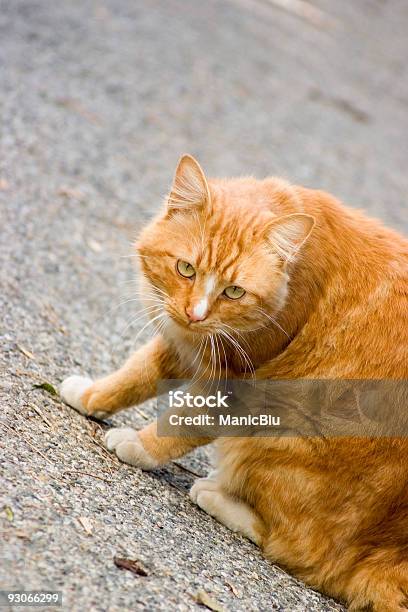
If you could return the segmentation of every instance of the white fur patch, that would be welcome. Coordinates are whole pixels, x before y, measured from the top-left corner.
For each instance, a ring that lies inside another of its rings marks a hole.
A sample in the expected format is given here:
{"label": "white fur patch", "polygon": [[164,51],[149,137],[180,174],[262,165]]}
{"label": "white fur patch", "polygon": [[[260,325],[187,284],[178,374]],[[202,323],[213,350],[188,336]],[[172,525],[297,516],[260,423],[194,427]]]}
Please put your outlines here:
{"label": "white fur patch", "polygon": [[105,435],[105,443],[108,450],[115,451],[116,455],[122,462],[139,467],[145,470],[150,470],[156,468],[158,463],[144,448],[137,431],[131,428],[114,428],[109,430]]}
{"label": "white fur patch", "polygon": [[90,378],[74,375],[65,379],[60,386],[60,394],[63,401],[82,414],[87,414],[87,412],[81,401],[81,398],[85,391],[93,385],[93,381]]}
{"label": "white fur patch", "polygon": [[219,484],[216,479],[210,478],[201,478],[195,481],[190,491],[190,499],[206,512],[233,531],[242,534],[257,544],[259,544],[259,537],[254,528],[256,518],[251,508],[244,503],[233,499],[222,491]]}
{"label": "white fur patch", "polygon": [[192,501],[198,505],[198,500],[199,494],[203,491],[219,491],[219,484],[215,478],[198,478],[194,483],[190,490],[189,495]]}
{"label": "white fur patch", "polygon": [[194,307],[193,312],[195,317],[200,318],[204,318],[207,313],[208,307],[208,302],[207,298],[202,298]]}
{"label": "white fur patch", "polygon": [[208,297],[214,289],[215,287],[216,282],[216,278],[215,275],[210,275],[207,280],[206,282],[205,295]]}

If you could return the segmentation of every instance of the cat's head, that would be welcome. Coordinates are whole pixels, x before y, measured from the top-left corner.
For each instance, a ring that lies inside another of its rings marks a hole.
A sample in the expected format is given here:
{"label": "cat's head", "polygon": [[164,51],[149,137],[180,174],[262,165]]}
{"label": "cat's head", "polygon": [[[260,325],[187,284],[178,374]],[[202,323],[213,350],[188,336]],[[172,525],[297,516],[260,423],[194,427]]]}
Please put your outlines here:
{"label": "cat's head", "polygon": [[251,178],[207,180],[200,166],[192,157],[184,155],[178,165],[171,190],[162,213],[145,228],[137,244],[143,276],[144,301],[149,313],[187,333],[214,333],[221,330],[230,334],[235,330],[243,332],[268,327],[276,314],[284,306],[288,288],[288,269],[311,232],[314,222],[312,217],[295,211],[300,209],[295,190],[279,179],[268,179],[261,181]]}

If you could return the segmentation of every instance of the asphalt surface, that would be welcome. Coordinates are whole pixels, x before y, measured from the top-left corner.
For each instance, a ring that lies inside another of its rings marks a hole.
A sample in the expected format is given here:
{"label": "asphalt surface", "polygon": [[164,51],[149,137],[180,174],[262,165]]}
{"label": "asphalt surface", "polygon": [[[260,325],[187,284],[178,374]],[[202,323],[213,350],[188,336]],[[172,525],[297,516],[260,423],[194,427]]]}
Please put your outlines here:
{"label": "asphalt surface", "polygon": [[[266,560],[253,544],[231,533],[190,503],[186,493],[196,474],[206,474],[211,451],[203,451],[183,460],[184,468],[173,464],[150,475],[120,464],[100,447],[102,427],[76,414],[46,390],[33,386],[45,382],[55,386],[71,373],[99,376],[116,368],[134,346],[150,336],[149,328],[136,338],[145,321],[136,319],[137,302],[120,303],[131,296],[133,272],[130,242],[158,206],[180,154],[194,153],[210,175],[279,174],[307,185],[328,189],[348,202],[365,209],[405,232],[408,228],[407,201],[408,184],[407,161],[408,105],[407,42],[408,5],[405,0],[315,1],[310,5],[288,1],[284,10],[276,0],[179,1],[175,0],[71,0],[67,2],[0,0],[0,402],[0,587],[4,589],[55,589],[63,592],[63,610],[198,610],[197,595],[202,590],[227,611],[278,610],[291,612],[341,610],[341,605],[315,593]],[[111,422],[143,426],[155,411],[152,403],[116,416]],[[135,559],[147,566],[148,576],[137,576],[114,565],[113,556]]]}

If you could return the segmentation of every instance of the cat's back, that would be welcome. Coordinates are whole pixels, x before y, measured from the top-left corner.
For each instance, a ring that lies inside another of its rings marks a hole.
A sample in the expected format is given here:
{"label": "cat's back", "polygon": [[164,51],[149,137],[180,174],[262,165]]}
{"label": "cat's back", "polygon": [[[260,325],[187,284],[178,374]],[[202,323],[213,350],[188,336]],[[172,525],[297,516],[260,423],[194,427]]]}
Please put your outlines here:
{"label": "cat's back", "polygon": [[318,287],[317,295],[303,326],[284,352],[266,366],[273,377],[376,378],[408,378],[408,239],[394,230],[386,227],[378,220],[370,218],[360,211],[346,207],[333,197],[323,192],[298,188],[306,212],[314,215],[317,220],[314,234],[299,265],[300,271],[294,293],[303,282],[305,295],[311,285]]}

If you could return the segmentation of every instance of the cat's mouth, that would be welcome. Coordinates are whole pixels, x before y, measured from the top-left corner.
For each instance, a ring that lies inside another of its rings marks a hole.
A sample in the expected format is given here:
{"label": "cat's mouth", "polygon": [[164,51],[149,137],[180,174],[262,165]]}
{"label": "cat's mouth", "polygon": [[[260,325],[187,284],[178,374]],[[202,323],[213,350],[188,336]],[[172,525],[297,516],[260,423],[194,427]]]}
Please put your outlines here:
{"label": "cat's mouth", "polygon": [[181,327],[185,330],[192,332],[190,333],[208,334],[212,332],[213,330],[211,326],[205,323],[201,322],[196,322],[184,320],[180,318],[176,318],[178,319],[172,317],[175,322]]}
{"label": "cat's mouth", "polygon": [[205,321],[192,321],[185,318],[180,314],[178,312],[174,312],[171,308],[167,308],[167,313],[170,318],[176,325],[184,330],[193,334],[200,334],[207,335],[214,332],[213,326],[209,322]]}

